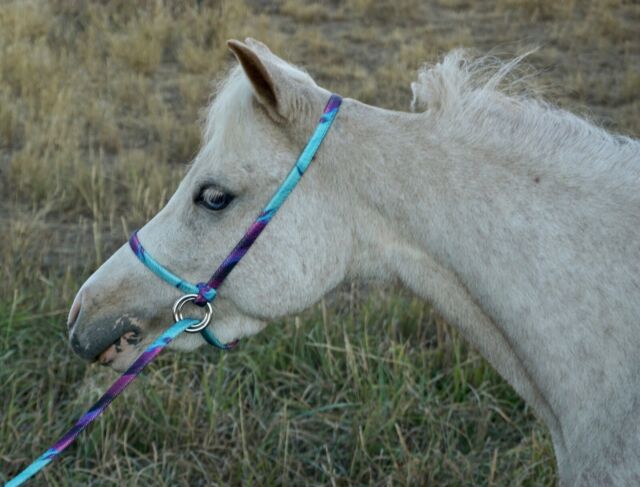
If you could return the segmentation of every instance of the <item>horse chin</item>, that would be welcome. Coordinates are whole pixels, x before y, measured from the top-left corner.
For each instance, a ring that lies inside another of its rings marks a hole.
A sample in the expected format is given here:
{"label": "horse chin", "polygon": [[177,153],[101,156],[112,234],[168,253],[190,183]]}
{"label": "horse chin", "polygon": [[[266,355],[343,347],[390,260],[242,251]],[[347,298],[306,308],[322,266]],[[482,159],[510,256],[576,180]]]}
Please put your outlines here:
{"label": "horse chin", "polygon": [[96,357],[95,361],[100,365],[110,367],[118,372],[122,372],[128,368],[143,351],[142,342],[140,335],[134,332],[126,332]]}
{"label": "horse chin", "polygon": [[[123,372],[132,365],[134,361],[138,358],[149,344],[154,340],[151,336],[143,338],[139,332],[130,331],[125,333],[103,351],[95,358],[95,362],[103,366],[109,367],[118,372]],[[245,316],[236,316],[215,322],[214,334],[224,343],[233,341],[237,339],[253,335],[265,328],[266,322]],[[170,349],[178,351],[191,351],[205,344],[199,333],[184,333],[179,336],[169,345]]]}
{"label": "horse chin", "polygon": [[110,368],[117,372],[121,373],[127,370],[139,356],[141,352],[124,352],[119,354],[115,357],[107,361],[99,360],[100,365]]}
{"label": "horse chin", "polygon": [[[153,340],[154,337],[142,338],[139,333],[133,332],[125,333],[109,346],[95,358],[95,362],[102,366],[109,367],[118,372],[123,372],[132,365],[134,361],[138,358]],[[182,351],[190,351],[197,348],[205,342],[196,334],[182,334],[168,347],[172,349]]]}
{"label": "horse chin", "polygon": [[244,314],[235,314],[216,320],[212,325],[211,330],[219,341],[223,343],[229,343],[236,340],[252,336],[260,332],[266,327],[267,323],[260,319]]}

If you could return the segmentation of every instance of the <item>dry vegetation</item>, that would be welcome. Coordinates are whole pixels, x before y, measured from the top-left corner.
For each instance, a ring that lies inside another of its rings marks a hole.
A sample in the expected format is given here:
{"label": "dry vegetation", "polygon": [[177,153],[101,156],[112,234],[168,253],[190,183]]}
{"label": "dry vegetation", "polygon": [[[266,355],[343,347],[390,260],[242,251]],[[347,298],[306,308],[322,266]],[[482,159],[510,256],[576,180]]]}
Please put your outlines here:
{"label": "dry vegetation", "polygon": [[[115,376],[109,371],[86,366],[72,356],[65,342],[64,314],[79,284],[128,234],[161,207],[199,146],[199,111],[211,94],[212,82],[231,62],[223,41],[250,35],[268,43],[274,51],[307,68],[325,87],[387,108],[406,109],[410,100],[409,85],[419,65],[458,45],[510,55],[534,46],[542,47],[528,59],[541,72],[535,82],[556,103],[591,116],[610,129],[637,136],[640,132],[640,6],[631,0],[499,0],[490,3],[467,0],[343,0],[314,4],[300,0],[190,1],[141,1],[19,0],[0,3],[0,480],[5,480],[50,445]],[[199,485],[218,484],[447,485],[553,485],[555,481],[553,454],[547,432],[507,384],[426,305],[396,290],[363,291],[353,285],[300,317],[287,319],[225,356],[207,349],[191,354],[167,354],[77,443],[33,485]]]}

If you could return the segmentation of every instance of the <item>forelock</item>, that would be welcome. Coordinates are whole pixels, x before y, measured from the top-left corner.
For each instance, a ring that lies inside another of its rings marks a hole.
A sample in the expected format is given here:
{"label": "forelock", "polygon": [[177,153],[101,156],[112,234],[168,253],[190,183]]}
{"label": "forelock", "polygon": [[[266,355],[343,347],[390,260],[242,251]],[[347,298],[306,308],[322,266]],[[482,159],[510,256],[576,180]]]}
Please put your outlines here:
{"label": "forelock", "polygon": [[205,142],[212,138],[217,127],[219,127],[221,121],[236,127],[245,126],[253,119],[252,113],[253,109],[253,94],[251,86],[240,65],[236,65],[229,71],[227,75],[218,82],[214,91],[214,95],[206,110],[206,116],[203,133],[203,138]]}

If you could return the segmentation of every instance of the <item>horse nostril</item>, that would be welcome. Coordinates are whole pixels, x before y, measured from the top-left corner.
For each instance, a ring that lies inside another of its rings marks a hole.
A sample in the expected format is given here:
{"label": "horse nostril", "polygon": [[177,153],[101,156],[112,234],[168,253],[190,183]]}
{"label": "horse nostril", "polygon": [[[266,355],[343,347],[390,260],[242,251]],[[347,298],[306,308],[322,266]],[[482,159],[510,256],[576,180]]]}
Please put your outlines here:
{"label": "horse nostril", "polygon": [[68,329],[72,328],[76,321],[80,312],[81,307],[82,295],[81,290],[75,297],[69,313],[67,321]]}

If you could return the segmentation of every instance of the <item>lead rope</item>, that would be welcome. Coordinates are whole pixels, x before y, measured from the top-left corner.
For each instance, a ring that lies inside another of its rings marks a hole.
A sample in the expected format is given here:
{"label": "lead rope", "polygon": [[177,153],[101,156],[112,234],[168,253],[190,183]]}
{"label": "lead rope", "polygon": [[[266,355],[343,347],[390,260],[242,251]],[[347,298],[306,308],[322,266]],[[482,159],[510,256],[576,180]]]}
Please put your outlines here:
{"label": "lead rope", "polygon": [[176,322],[159,336],[112,385],[90,409],[56,443],[16,476],[5,484],[5,487],[17,487],[41,470],[70,445],[86,427],[100,415],[108,406],[141,372],[157,355],[183,331],[199,332],[208,343],[226,350],[232,348],[238,341],[222,344],[208,328],[208,320],[186,319],[181,318],[181,307],[185,302],[192,301],[196,304],[208,308],[206,317],[210,317],[211,307],[210,303],[216,298],[218,288],[256,240],[295,187],[314,158],[337,114],[343,100],[340,96],[332,94],[314,132],[296,162],[294,166],[266,206],[238,243],[216,270],[208,282],[194,285],[180,278],[158,263],[142,246],[135,231],[128,242],[138,259],[159,277],[186,293],[174,306],[174,315]]}

